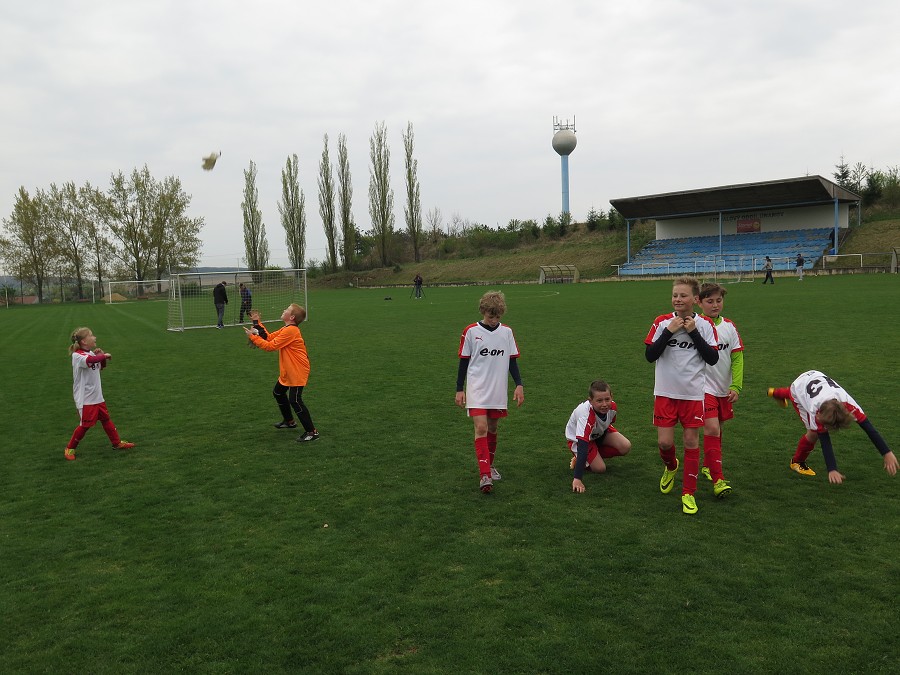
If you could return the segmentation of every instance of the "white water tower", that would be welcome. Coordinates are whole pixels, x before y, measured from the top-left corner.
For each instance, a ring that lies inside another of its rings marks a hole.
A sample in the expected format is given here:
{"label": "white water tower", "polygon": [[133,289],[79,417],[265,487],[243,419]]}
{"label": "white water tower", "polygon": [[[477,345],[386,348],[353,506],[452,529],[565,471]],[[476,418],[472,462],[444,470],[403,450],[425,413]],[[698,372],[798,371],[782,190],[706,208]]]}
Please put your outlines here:
{"label": "white water tower", "polygon": [[570,213],[569,202],[569,182],[568,157],[574,150],[577,144],[577,140],[575,132],[575,119],[573,115],[571,124],[567,119],[565,123],[555,116],[553,121],[554,127],[554,135],[552,141],[552,147],[561,157],[562,203],[562,213]]}

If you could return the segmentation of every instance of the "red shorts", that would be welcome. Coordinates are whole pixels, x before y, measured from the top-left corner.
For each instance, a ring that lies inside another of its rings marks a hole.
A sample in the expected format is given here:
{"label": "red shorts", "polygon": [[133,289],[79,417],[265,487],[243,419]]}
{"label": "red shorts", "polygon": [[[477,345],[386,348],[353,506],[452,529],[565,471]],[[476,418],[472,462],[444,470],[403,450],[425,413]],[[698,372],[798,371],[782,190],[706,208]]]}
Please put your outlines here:
{"label": "red shorts", "polygon": [[84,406],[81,411],[81,426],[88,427],[92,427],[98,420],[102,422],[111,420],[105,401],[98,404],[89,404]]}
{"label": "red shorts", "polygon": [[506,409],[494,409],[468,408],[468,416],[472,417],[479,416],[485,416],[491,419],[497,419],[507,417],[508,413]]}
{"label": "red shorts", "polygon": [[709,393],[705,393],[704,410],[705,418],[717,418],[721,421],[731,420],[734,416],[732,403],[728,400],[727,396],[723,397],[718,397]]}
{"label": "red shorts", "polygon": [[[595,441],[589,441],[588,446],[589,449],[586,462],[589,466],[599,454],[598,446]],[[567,440],[568,447],[575,457],[577,455],[577,444]]]}
{"label": "red shorts", "polygon": [[670,398],[656,395],[654,402],[653,425],[657,427],[673,427],[680,422],[683,428],[699,428],[704,426],[704,402]]}

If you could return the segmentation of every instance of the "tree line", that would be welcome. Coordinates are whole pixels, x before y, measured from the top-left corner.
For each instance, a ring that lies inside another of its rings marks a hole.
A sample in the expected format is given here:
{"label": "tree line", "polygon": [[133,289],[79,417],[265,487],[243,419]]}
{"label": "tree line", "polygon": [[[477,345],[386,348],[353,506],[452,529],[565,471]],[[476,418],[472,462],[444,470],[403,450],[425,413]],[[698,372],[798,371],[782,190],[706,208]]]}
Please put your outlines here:
{"label": "tree line", "polygon": [[[390,185],[390,151],[385,123],[379,122],[370,136],[368,206],[371,228],[365,235],[359,229],[353,215],[353,191],[346,136],[340,133],[337,142],[337,162],[332,164],[328,133],[324,136],[317,177],[319,214],[326,240],[325,258],[320,264],[321,271],[325,273],[361,268],[369,251],[377,251],[377,265],[390,265],[396,256],[395,238],[394,192]],[[296,154],[289,156],[281,172],[282,196],[277,205],[282,226],[285,231],[289,262],[292,267],[299,268],[311,264],[306,255],[306,197],[299,183],[298,159]],[[269,248],[258,200],[256,164],[251,161],[248,169],[244,171],[245,182],[242,202],[245,260],[250,269],[263,269],[269,266]],[[404,149],[406,197],[404,211],[406,227],[402,234],[411,244],[414,260],[419,261],[423,239],[423,223],[417,161],[414,157],[415,138],[412,124],[408,123],[402,135]]]}
{"label": "tree line", "polygon": [[3,220],[4,231],[0,236],[0,259],[8,271],[19,280],[33,282],[39,302],[43,302],[48,280],[54,276],[74,279],[76,298],[85,298],[86,279],[126,278],[140,281],[163,279],[171,270],[192,267],[199,260],[201,244],[199,233],[204,223],[203,218],[192,218],[186,215],[192,198],[184,192],[179,179],[172,176],[159,180],[153,177],[146,165],[141,169],[135,169],[127,176],[121,171],[111,176],[109,187],[104,191],[87,182],[79,188],[73,181],[30,192],[21,186],[15,197],[12,213]]}

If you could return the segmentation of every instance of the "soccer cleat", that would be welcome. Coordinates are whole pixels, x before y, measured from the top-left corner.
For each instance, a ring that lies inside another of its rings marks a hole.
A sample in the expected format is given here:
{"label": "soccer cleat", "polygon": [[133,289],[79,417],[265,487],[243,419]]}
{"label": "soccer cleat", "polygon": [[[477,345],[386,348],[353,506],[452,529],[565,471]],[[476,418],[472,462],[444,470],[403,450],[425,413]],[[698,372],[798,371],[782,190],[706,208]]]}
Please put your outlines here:
{"label": "soccer cleat", "polygon": [[498,470],[492,466],[491,467],[490,472],[490,476],[493,481],[498,481],[502,479],[502,476]]}
{"label": "soccer cleat", "polygon": [[774,396],[775,388],[770,387],[767,392],[767,396],[772,397],[779,406],[783,408],[788,408],[788,403],[787,399],[776,397]]}
{"label": "soccer cleat", "polygon": [[696,514],[698,510],[694,496],[690,494],[682,494],[682,503],[683,513],[692,515]]}
{"label": "soccer cleat", "polygon": [[481,476],[480,481],[479,488],[481,492],[487,494],[493,491],[493,483],[490,475],[486,474]]}
{"label": "soccer cleat", "polygon": [[571,459],[569,464],[569,468],[570,470],[574,470],[577,458],[577,456],[573,455]]}
{"label": "soccer cleat", "polygon": [[679,464],[676,458],[676,467],[672,470],[665,468],[659,484],[661,493],[665,494],[669,493],[672,489]]}
{"label": "soccer cleat", "polygon": [[816,475],[815,471],[808,466],[805,462],[792,462],[789,467],[794,471],[802,475],[810,476],[814,476]]}
{"label": "soccer cleat", "polygon": [[293,420],[289,422],[287,421],[283,421],[273,425],[278,429],[294,429],[298,426]]}
{"label": "soccer cleat", "polygon": [[720,479],[715,482],[713,488],[714,496],[720,499],[724,498],[732,492],[732,488],[725,479]]}
{"label": "soccer cleat", "polygon": [[64,456],[66,460],[73,461],[76,459],[75,450],[67,447],[64,452]]}
{"label": "soccer cleat", "polygon": [[306,432],[300,436],[295,440],[298,442],[308,442],[317,440],[319,438],[319,434],[316,430],[312,431]]}
{"label": "soccer cleat", "polygon": [[129,449],[135,447],[135,444],[133,443],[122,440],[118,444],[113,446],[114,449]]}
{"label": "soccer cleat", "polygon": [[704,466],[701,470],[702,475],[706,477],[708,480],[712,481],[712,477],[709,468]]}

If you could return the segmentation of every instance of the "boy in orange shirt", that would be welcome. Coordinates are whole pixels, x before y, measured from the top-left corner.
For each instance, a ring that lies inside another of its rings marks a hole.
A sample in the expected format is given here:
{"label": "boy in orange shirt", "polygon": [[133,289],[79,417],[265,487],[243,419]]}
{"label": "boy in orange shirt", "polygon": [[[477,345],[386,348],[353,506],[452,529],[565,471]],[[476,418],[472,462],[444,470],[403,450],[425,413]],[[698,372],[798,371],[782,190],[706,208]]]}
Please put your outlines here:
{"label": "boy in orange shirt", "polygon": [[260,335],[258,329],[243,327],[249,339],[254,345],[267,351],[279,351],[279,377],[273,389],[273,393],[283,418],[282,422],[275,424],[275,428],[297,428],[291,412],[291,408],[296,414],[305,432],[297,438],[297,442],[307,442],[316,440],[320,437],[313,423],[308,409],[304,404],[302,398],[303,389],[307,385],[310,369],[310,364],[304,340],[298,326],[306,317],[306,311],[302,306],[292,303],[282,312],[281,319],[285,325],[264,337]]}

